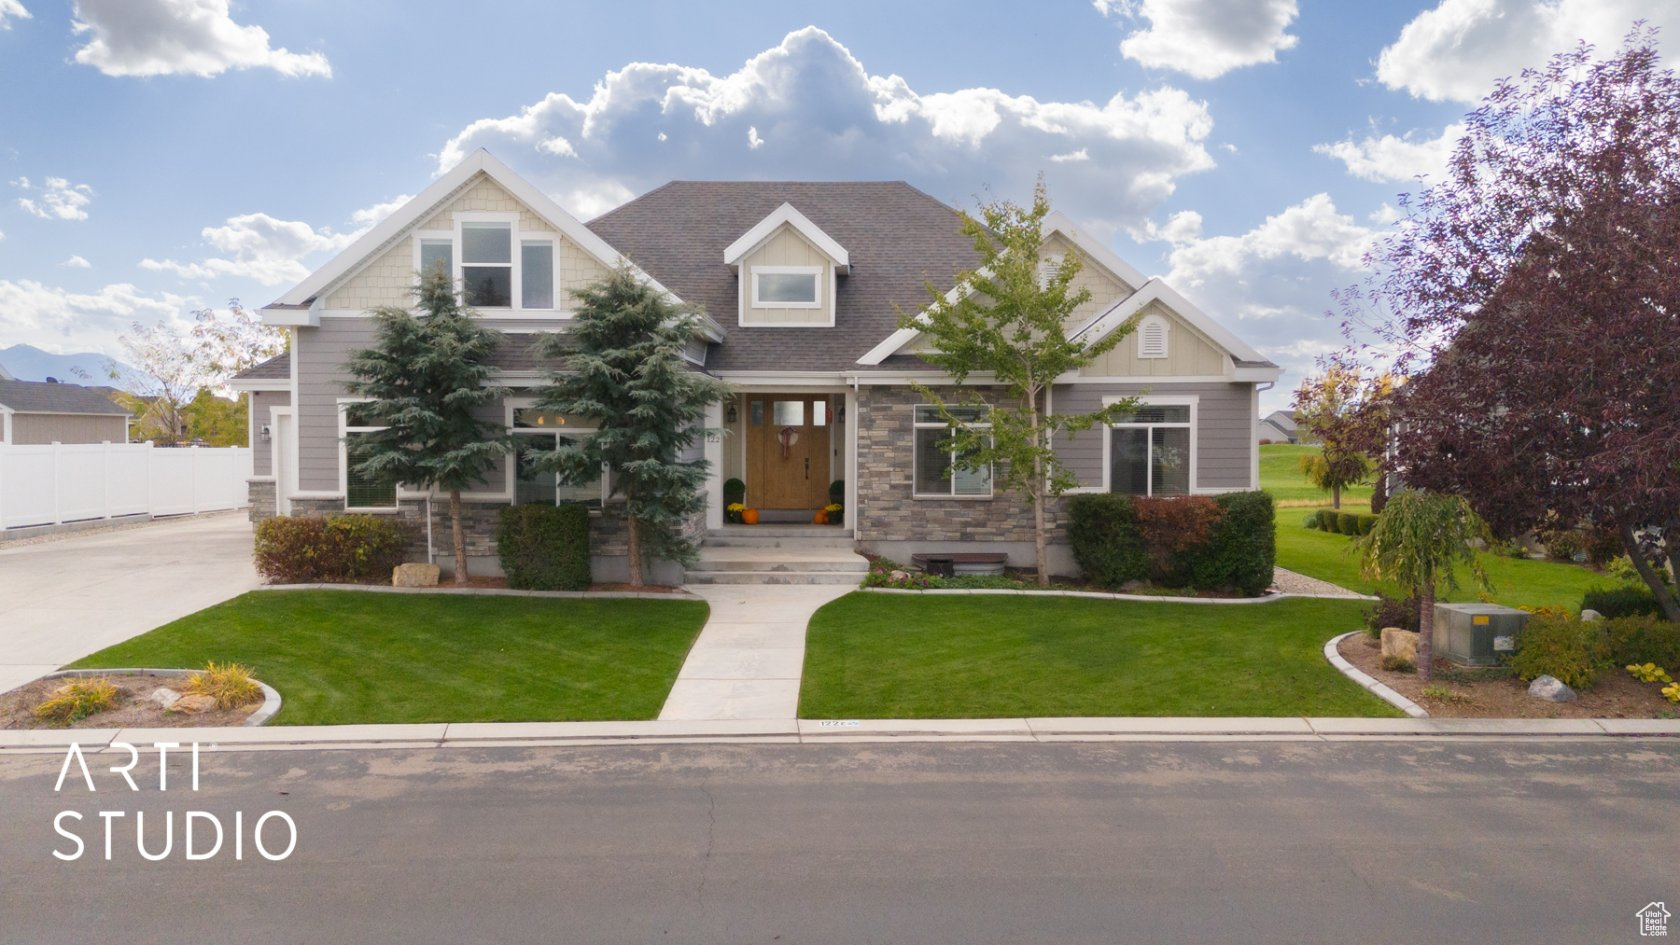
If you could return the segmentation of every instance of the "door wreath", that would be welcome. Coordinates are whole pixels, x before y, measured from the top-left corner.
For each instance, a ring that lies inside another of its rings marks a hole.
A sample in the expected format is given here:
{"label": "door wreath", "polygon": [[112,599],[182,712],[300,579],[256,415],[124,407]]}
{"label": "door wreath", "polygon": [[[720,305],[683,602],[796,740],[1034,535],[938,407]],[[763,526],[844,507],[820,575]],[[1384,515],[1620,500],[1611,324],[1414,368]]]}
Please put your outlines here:
{"label": "door wreath", "polygon": [[778,435],[778,439],[780,446],[781,456],[784,460],[790,458],[791,448],[799,439],[799,429],[790,426],[782,428]]}

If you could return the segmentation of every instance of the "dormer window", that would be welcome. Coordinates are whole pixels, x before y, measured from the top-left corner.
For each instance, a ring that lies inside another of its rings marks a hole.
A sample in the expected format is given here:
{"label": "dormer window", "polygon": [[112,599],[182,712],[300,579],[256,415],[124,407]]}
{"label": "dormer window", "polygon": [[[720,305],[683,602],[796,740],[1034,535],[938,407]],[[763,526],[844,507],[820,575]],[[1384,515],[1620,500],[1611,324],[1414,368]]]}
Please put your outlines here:
{"label": "dormer window", "polygon": [[424,275],[442,266],[460,288],[462,304],[477,309],[498,309],[552,312],[556,304],[556,235],[548,232],[520,231],[516,214],[488,213],[457,214],[455,231],[427,231],[416,234],[415,269]]}
{"label": "dormer window", "polygon": [[756,308],[818,308],[822,306],[820,287],[825,266],[754,266],[752,270],[752,305]]}

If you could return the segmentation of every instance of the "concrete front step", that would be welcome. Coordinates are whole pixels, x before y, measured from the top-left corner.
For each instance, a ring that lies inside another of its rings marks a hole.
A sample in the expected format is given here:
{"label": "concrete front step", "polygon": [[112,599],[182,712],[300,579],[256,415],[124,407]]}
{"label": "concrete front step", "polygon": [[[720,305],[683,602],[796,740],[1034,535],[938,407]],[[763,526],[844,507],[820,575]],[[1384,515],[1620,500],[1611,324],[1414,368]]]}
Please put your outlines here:
{"label": "concrete front step", "polygon": [[699,585],[710,584],[757,585],[858,585],[863,576],[858,572],[814,571],[701,571],[691,570],[686,573],[685,583]]}
{"label": "concrete front step", "polygon": [[730,524],[718,529],[708,529],[707,539],[735,537],[757,537],[788,538],[793,537],[851,539],[849,530],[841,526],[814,525],[808,524],[778,524],[738,525]]}
{"label": "concrete front step", "polygon": [[783,559],[760,556],[709,556],[703,554],[701,560],[687,570],[691,574],[698,572],[844,572],[861,575],[869,570],[867,560],[853,554],[849,558],[804,556],[790,559]]}
{"label": "concrete front step", "polygon": [[855,541],[849,536],[825,536],[817,537],[749,535],[729,534],[704,538],[704,547],[729,548],[787,549],[794,550],[804,549],[849,552],[855,547]]}

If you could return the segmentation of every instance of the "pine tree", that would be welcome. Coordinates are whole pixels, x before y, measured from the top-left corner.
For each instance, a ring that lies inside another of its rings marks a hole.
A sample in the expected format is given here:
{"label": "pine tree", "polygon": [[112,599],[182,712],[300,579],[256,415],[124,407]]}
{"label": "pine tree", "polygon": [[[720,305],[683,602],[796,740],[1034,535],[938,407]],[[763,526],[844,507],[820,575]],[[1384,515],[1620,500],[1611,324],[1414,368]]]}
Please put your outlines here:
{"label": "pine tree", "polygon": [[422,278],[418,291],[420,315],[398,307],[381,307],[370,312],[376,324],[376,347],[353,352],[344,369],[354,378],[345,385],[350,393],[370,400],[353,408],[381,431],[358,435],[350,447],[350,461],[358,474],[426,489],[435,487],[448,492],[455,584],[465,584],[469,576],[461,518],[461,492],[481,483],[508,447],[505,431],[477,417],[478,408],[501,401],[506,389],[489,386],[490,360],[502,336],[478,323],[470,309],[462,309],[449,276],[440,267]]}
{"label": "pine tree", "polygon": [[629,584],[643,585],[643,558],[654,555],[685,563],[694,560],[694,542],[682,532],[686,523],[705,509],[706,461],[681,462],[679,454],[704,432],[700,427],[707,407],[727,395],[728,387],[687,365],[682,352],[697,328],[696,314],[678,307],[622,266],[594,284],[572,293],[578,304],[568,332],[546,336],[538,346],[545,356],[561,359],[564,366],[538,394],[539,409],[592,418],[596,433],[538,458],[538,465],[554,470],[563,481],[587,484],[599,476],[603,463],[610,469],[610,494],[624,496],[627,517]]}

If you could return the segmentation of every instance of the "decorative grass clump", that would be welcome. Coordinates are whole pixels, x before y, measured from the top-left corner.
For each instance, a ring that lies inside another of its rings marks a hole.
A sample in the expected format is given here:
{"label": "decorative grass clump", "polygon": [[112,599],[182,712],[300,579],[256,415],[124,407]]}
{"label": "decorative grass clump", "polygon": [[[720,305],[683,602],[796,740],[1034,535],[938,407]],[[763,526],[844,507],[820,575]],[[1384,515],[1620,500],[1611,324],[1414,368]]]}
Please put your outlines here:
{"label": "decorative grass clump", "polygon": [[237,663],[220,663],[209,661],[205,669],[192,674],[183,688],[187,693],[211,696],[216,700],[217,707],[221,709],[232,709],[262,701],[264,695],[249,668]]}
{"label": "decorative grass clump", "polygon": [[118,688],[106,677],[81,677],[72,679],[53,691],[48,698],[35,707],[34,712],[38,718],[68,725],[110,708],[116,704],[121,693]]}

